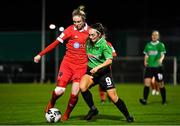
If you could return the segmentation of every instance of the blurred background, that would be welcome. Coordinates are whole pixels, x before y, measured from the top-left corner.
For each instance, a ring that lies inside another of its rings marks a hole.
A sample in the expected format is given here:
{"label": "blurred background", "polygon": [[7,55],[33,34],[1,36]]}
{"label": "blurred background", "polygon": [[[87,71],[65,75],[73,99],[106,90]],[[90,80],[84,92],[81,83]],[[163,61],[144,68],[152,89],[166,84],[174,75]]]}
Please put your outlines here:
{"label": "blurred background", "polygon": [[[114,78],[115,82],[128,83],[143,83],[143,50],[146,43],[150,41],[151,34],[152,30],[159,30],[161,36],[160,40],[165,44],[167,51],[166,58],[164,62],[165,74],[165,83],[176,84],[180,83],[180,50],[179,52],[180,44],[180,9],[176,1],[146,0],[140,0],[136,1],[128,0],[113,0],[109,1],[101,0],[2,0],[0,3],[0,11],[1,15],[0,24],[0,83],[12,83],[27,82],[31,83],[42,82],[54,82],[59,68],[59,64],[65,52],[65,44],[61,44],[54,50],[50,53],[47,54],[39,64],[35,64],[33,61],[34,56],[38,54],[41,50],[55,40],[58,35],[60,34],[59,27],[65,28],[73,23],[72,22],[71,12],[80,5],[85,5],[85,11],[87,14],[87,22],[89,25],[97,22],[101,22],[107,27],[108,31],[107,38],[113,45],[118,54],[118,58],[114,60],[113,69]],[[50,24],[55,24],[55,28],[49,28]]]}

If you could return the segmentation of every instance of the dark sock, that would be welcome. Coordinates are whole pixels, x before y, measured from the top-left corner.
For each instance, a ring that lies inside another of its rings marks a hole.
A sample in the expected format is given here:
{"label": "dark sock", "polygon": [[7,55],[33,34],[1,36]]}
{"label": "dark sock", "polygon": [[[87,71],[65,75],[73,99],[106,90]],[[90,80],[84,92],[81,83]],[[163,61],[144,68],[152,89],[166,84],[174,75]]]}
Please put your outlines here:
{"label": "dark sock", "polygon": [[144,85],[144,89],[143,96],[145,100],[147,100],[149,93],[149,87],[145,86]]}
{"label": "dark sock", "polygon": [[129,113],[125,104],[124,101],[119,98],[117,102],[115,103],[114,103],[118,109],[122,112],[125,117],[128,117],[129,115]]}
{"label": "dark sock", "polygon": [[166,91],[165,87],[161,88],[160,89],[162,100],[163,103],[166,102]]}
{"label": "dark sock", "polygon": [[88,90],[84,91],[86,92],[81,92],[81,95],[82,93],[83,98],[89,107],[89,108],[94,110],[95,109],[97,108],[94,106],[94,103],[91,92]]}

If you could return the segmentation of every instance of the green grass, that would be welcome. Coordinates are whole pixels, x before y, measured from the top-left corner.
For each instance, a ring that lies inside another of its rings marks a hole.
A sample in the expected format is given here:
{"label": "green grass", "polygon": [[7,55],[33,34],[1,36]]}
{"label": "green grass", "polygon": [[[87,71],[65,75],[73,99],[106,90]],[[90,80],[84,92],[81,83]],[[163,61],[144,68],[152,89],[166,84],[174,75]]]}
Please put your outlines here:
{"label": "green grass", "polygon": [[[44,109],[47,103],[51,96],[51,91],[54,89],[55,85],[51,84],[0,84],[0,125],[48,125],[45,119],[44,114]],[[135,122],[134,122],[129,125],[180,125],[180,86],[166,85],[167,93],[167,98],[168,104],[164,106],[161,103],[161,96],[155,96],[149,95],[148,103],[146,106],[142,106],[139,102],[139,98],[142,96],[143,88],[143,84],[117,84],[116,86],[119,97],[123,99],[128,107],[129,111],[135,118]],[[86,104],[83,100],[81,94],[80,95],[79,100],[77,105],[74,109],[69,120],[65,122],[59,122],[54,124],[61,125],[126,125],[130,124],[126,122],[124,117],[121,112],[120,113],[113,103],[106,102],[105,104],[101,104],[98,92],[97,86],[91,89],[93,94],[95,103],[99,110],[99,115],[92,121],[88,122],[82,119],[87,113],[89,109]],[[65,93],[57,102],[55,107],[59,108],[62,113],[65,111],[66,107],[69,97],[71,86],[69,84]]]}

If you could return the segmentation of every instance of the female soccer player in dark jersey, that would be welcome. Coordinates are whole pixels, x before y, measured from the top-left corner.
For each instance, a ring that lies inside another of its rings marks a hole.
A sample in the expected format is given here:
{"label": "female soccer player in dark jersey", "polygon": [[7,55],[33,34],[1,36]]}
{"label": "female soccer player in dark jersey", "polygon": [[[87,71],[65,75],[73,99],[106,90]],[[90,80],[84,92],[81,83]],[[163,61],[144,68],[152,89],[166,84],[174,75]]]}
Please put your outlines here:
{"label": "female soccer player in dark jersey", "polygon": [[[106,96],[105,92],[101,87],[99,84],[99,88],[98,88],[101,101],[101,103],[104,103],[106,100]],[[117,57],[117,55],[116,51],[111,43],[112,42],[107,41],[107,44],[111,47],[112,51],[113,58]],[[108,98],[110,99],[109,96]],[[106,37],[105,38],[106,40]]]}
{"label": "female soccer player in dark jersey", "polygon": [[162,98],[162,104],[166,104],[166,92],[164,84],[163,68],[162,63],[163,65],[163,59],[164,61],[166,51],[165,47],[163,43],[159,41],[159,36],[160,36],[158,31],[156,30],[152,32],[152,41],[146,44],[144,51],[145,56],[144,57],[144,64],[145,68],[144,79],[144,85],[143,98],[139,100],[141,104],[146,105],[149,93],[149,88],[152,82],[153,77],[155,77],[155,83],[157,83],[159,85],[160,91]]}
{"label": "female soccer player in dark jersey", "polygon": [[108,95],[119,110],[123,113],[126,118],[128,122],[133,122],[133,118],[129,113],[125,104],[117,95],[114,83],[112,79],[111,71],[110,67],[112,62],[112,51],[111,47],[107,44],[106,40],[102,36],[104,33],[104,28],[101,23],[96,23],[90,27],[89,34],[89,39],[86,44],[86,50],[88,57],[88,68],[87,72],[82,78],[80,82],[80,89],[83,97],[88,106],[89,106],[90,110],[86,116],[85,117],[86,120],[91,120],[93,116],[97,115],[98,111],[94,104],[91,92],[90,93],[89,88],[97,84],[99,84],[100,85],[102,89],[106,90]]}
{"label": "female soccer player in dark jersey", "polygon": [[66,53],[61,63],[57,77],[57,83],[56,87],[52,93],[52,96],[45,110],[47,112],[50,108],[54,107],[56,100],[64,94],[66,87],[69,82],[72,82],[72,89],[70,97],[66,111],[63,116],[62,115],[61,121],[66,121],[69,117],[71,112],[75,106],[78,100],[79,87],[79,83],[81,78],[85,73],[87,68],[87,61],[88,61],[86,53],[85,44],[88,37],[88,32],[89,28],[86,22],[85,23],[86,15],[84,11],[84,6],[80,6],[80,7],[73,11],[72,14],[73,25],[71,25],[65,29],[63,33],[62,32],[58,38],[51,44],[42,51],[36,56],[34,58],[34,62],[38,63],[42,56],[44,55],[53,49],[59,44],[64,42],[64,40],[68,40],[66,44]]}

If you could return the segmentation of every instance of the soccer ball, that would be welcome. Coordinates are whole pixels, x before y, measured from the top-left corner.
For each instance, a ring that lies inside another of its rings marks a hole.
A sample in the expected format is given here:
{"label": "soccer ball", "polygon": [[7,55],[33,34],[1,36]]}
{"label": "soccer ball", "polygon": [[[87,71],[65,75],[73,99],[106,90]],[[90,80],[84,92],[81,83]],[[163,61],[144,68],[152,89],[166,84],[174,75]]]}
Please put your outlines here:
{"label": "soccer ball", "polygon": [[61,113],[59,109],[55,108],[52,108],[48,110],[49,111],[45,113],[45,117],[48,122],[53,123],[58,122],[59,121],[61,117]]}

